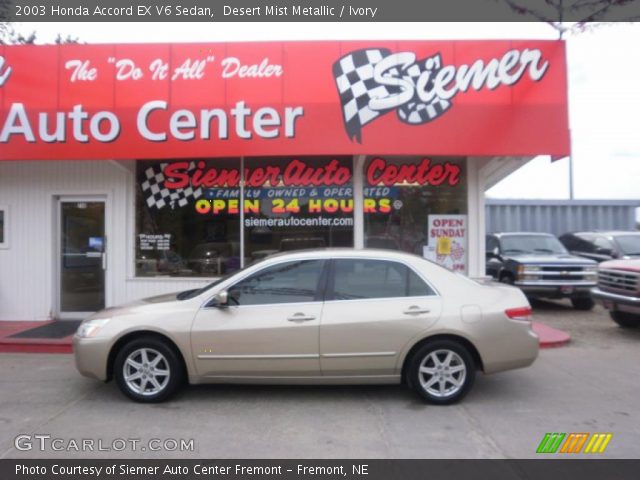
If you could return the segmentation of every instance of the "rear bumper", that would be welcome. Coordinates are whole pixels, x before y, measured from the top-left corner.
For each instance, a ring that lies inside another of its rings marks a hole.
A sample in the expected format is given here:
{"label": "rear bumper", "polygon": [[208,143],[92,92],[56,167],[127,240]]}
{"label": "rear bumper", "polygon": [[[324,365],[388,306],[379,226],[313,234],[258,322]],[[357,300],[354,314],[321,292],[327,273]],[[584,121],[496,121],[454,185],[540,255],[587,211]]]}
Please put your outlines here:
{"label": "rear bumper", "polygon": [[479,322],[476,340],[476,346],[482,360],[484,373],[488,374],[530,366],[538,356],[539,350],[539,336],[533,331],[530,323],[512,320],[508,319],[502,315],[497,315],[492,318],[485,318],[484,322]]}
{"label": "rear bumper", "polygon": [[604,291],[597,287],[590,290],[593,298],[599,300],[606,308],[610,309],[627,311],[635,313],[640,313],[640,297],[636,296],[618,294]]}

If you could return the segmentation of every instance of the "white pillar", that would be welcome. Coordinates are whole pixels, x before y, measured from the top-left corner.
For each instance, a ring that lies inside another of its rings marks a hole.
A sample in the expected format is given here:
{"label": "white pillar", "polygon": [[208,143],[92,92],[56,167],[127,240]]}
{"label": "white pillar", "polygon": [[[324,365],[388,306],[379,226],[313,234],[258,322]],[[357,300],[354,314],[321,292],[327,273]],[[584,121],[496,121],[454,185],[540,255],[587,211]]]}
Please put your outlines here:
{"label": "white pillar", "polygon": [[354,225],[354,248],[364,248],[364,191],[364,174],[363,172],[365,160],[365,156],[359,155],[354,157],[353,162],[353,180],[352,185],[353,189],[354,209],[353,215]]}
{"label": "white pillar", "polygon": [[467,186],[468,218],[467,275],[472,278],[477,278],[485,276],[486,269],[485,264],[486,260],[485,255],[485,204],[484,189],[485,185],[484,178],[480,171],[486,159],[480,158],[467,157]]}

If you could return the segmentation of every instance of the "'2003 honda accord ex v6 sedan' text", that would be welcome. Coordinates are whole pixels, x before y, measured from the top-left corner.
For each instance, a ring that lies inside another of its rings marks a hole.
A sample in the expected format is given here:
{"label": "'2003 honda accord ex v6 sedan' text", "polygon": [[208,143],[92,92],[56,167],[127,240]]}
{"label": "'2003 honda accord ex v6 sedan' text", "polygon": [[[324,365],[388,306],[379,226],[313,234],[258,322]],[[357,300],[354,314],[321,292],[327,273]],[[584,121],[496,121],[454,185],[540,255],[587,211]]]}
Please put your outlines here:
{"label": "'2003 honda accord ex v6 sedan' text", "polygon": [[163,401],[187,379],[190,383],[271,383],[304,384],[407,383],[430,403],[447,404],[459,400],[471,389],[477,369],[489,373],[529,366],[538,354],[538,339],[530,325],[531,309],[525,296],[512,286],[482,285],[414,255],[382,250],[327,249],[274,255],[200,289],[150,298],[126,306],[102,310],[82,323],[73,341],[77,368],[84,375],[105,381],[114,377],[121,390],[133,400],[147,402]]}

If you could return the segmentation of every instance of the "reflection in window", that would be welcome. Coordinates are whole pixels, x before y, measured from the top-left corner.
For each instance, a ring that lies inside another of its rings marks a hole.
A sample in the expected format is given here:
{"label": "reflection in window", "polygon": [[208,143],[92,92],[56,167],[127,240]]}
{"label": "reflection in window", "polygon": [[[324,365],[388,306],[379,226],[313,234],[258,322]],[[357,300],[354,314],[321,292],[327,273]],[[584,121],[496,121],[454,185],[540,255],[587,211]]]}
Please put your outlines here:
{"label": "reflection in window", "polygon": [[[245,168],[251,174],[246,179],[246,195],[256,207],[245,213],[245,253],[248,263],[277,252],[330,247],[353,247],[353,193],[351,181],[352,173],[352,157],[301,157],[297,158],[253,158],[245,160]],[[268,182],[254,181],[257,173],[270,173]]]}
{"label": "reflection in window", "polygon": [[[137,161],[136,232],[136,276],[192,276],[217,277],[240,269],[239,216],[237,210],[240,159],[216,159],[212,160],[182,160],[173,162],[157,161]],[[207,212],[196,210],[198,200],[204,199],[217,194],[219,202]]]}
{"label": "reflection in window", "polygon": [[334,299],[339,300],[365,299],[406,297],[434,295],[434,293],[417,274],[405,265],[395,262],[371,260],[339,260],[335,260],[334,291]]}
{"label": "reflection in window", "polygon": [[444,214],[467,214],[467,187],[464,159],[448,157],[367,157],[364,168],[364,222],[365,246],[369,248],[378,248],[403,251],[423,255],[423,250],[428,244],[428,227],[429,215]]}
{"label": "reflection in window", "polygon": [[260,305],[286,303],[310,302],[315,300],[324,261],[314,260],[312,261],[300,261],[284,263],[267,268],[232,286],[228,292],[231,305]]}

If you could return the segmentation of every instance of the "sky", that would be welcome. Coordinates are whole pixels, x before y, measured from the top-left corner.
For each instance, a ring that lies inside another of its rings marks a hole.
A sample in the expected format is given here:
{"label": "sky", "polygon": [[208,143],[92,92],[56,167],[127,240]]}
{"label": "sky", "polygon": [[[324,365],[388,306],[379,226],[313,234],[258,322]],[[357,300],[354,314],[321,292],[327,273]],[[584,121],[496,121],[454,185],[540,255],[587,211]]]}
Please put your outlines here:
{"label": "sky", "polygon": [[[567,36],[569,84],[569,104],[573,159],[574,196],[578,199],[640,199],[640,47],[640,22],[600,26],[589,31]],[[252,41],[269,40],[325,40],[388,39],[392,40],[477,39],[556,39],[556,31],[544,23],[316,23],[82,23],[38,23],[14,24],[19,31],[27,32],[36,30],[39,42],[52,41],[58,33],[76,36],[85,43],[152,42]],[[546,199],[569,199],[569,158],[553,162],[544,156],[536,158],[489,190],[486,195],[493,198]]]}

